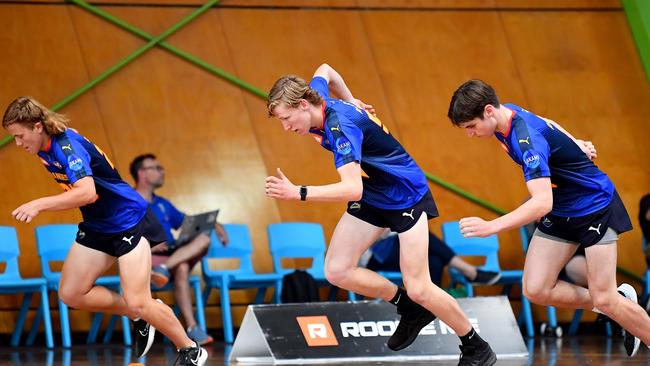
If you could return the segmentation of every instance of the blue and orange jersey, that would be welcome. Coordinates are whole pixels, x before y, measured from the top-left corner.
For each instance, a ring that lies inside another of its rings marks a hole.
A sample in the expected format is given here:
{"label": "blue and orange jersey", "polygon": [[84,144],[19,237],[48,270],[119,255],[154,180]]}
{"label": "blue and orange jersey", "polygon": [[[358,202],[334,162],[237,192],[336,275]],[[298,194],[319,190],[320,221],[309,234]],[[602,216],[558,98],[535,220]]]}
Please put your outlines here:
{"label": "blue and orange jersey", "polygon": [[85,177],[91,176],[94,181],[97,197],[93,203],[80,207],[84,222],[89,229],[101,233],[118,233],[126,230],[134,226],[144,217],[147,207],[147,202],[131,187],[123,181],[113,164],[99,148],[87,139],[72,129],[68,129],[62,133],[51,136],[49,144],[45,151],[39,151],[38,155],[48,171],[52,174],[57,183],[66,191],[72,189],[75,182]]}
{"label": "blue and orange jersey", "polygon": [[157,218],[164,230],[167,237],[167,242],[172,244],[176,241],[171,230],[180,228],[185,217],[185,214],[179,210],[168,200],[160,196],[154,194],[150,203],[149,206]]}
{"label": "blue and orange jersey", "polygon": [[323,111],[324,124],[321,128],[311,129],[310,132],[323,147],[333,153],[336,169],[351,162],[358,162],[366,176],[363,177],[363,190],[362,201],[381,209],[401,209],[413,206],[428,192],[428,185],[424,174],[414,160],[391,134],[378,118],[347,102],[329,97],[327,81],[321,77],[315,77],[309,85],[324,98]]}
{"label": "blue and orange jersey", "polygon": [[504,104],[503,107],[511,109],[513,113],[508,129],[504,135],[496,131],[495,135],[502,143],[511,158],[522,167],[526,182],[539,177],[550,177],[553,188],[553,205],[552,214],[563,217],[577,217],[584,216],[599,210],[609,205],[613,196],[614,186],[608,176],[597,167],[571,138],[551,123],[528,111],[513,104]]}

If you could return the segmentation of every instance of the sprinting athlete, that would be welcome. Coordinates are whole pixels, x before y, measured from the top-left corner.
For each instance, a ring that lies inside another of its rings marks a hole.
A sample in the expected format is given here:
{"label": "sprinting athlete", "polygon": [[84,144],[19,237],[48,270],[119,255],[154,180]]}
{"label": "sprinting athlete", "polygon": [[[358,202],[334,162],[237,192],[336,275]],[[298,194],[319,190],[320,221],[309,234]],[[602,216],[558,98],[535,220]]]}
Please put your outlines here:
{"label": "sprinting athlete", "polygon": [[[428,266],[428,219],[438,216],[437,209],[423,173],[412,158],[375,115],[372,107],[354,98],[339,74],[328,65],[322,65],[316,71],[310,84],[295,76],[286,76],[279,79],[269,92],[268,105],[269,115],[280,120],[285,130],[304,135],[311,134],[320,145],[334,154],[334,162],[341,180],[332,184],[317,186],[295,186],[278,168],[277,175],[266,178],[266,194],[270,197],[287,200],[328,201],[348,201],[348,208],[339,221],[333,234],[325,260],[325,273],[328,281],[337,286],[370,297],[381,298],[397,306],[401,319],[394,333],[387,342],[389,348],[396,351],[409,346],[415,339],[422,328],[438,317],[453,329],[462,341],[460,365],[493,365],[496,361],[496,356],[490,347],[475,331],[455,300],[431,281]],[[406,291],[374,272],[358,266],[359,258],[376,240],[387,227],[398,233],[400,242],[400,265]],[[330,89],[340,98],[330,98]]]}
{"label": "sprinting athlete", "polygon": [[[539,223],[530,243],[524,267],[523,289],[526,297],[538,304],[569,308],[591,309],[605,314],[625,328],[624,341],[627,354],[632,357],[639,349],[639,338],[650,345],[650,318],[637,303],[637,296],[633,287],[627,284],[616,287],[617,240],[619,234],[632,229],[630,218],[610,179],[591,160],[597,156],[592,143],[576,139],[554,121],[541,117],[513,104],[500,104],[494,89],[483,81],[471,80],[461,85],[454,93],[451,100],[448,115],[453,124],[464,129],[470,137],[496,137],[513,160],[521,166],[531,198],[512,212],[490,221],[475,217],[460,219],[460,230],[465,237],[485,237],[502,231],[520,227],[539,218]],[[585,247],[588,275],[588,289],[558,279],[558,275],[576,251],[579,245]]]}
{"label": "sprinting athlete", "polygon": [[[134,320],[135,353],[138,358],[147,353],[153,341],[156,328],[169,337],[179,350],[179,365],[204,365],[208,356],[206,351],[187,336],[182,326],[169,307],[153,299],[150,292],[151,244],[155,245],[167,239],[155,217],[147,208],[147,202],[122,179],[111,162],[101,150],[86,138],[66,126],[68,121],[66,117],[51,111],[30,97],[19,97],[8,106],[3,117],[3,126],[14,138],[17,146],[24,148],[29,154],[37,154],[46,168],[65,191],[61,194],[39,198],[21,205],[11,213],[16,220],[29,223],[42,211],[53,211],[79,208],[83,217],[75,241],[72,245],[62,268],[59,295],[62,301],[73,308],[95,312],[104,312],[127,316]],[[102,286],[95,285],[95,280],[117,261],[119,265],[123,296]]]}

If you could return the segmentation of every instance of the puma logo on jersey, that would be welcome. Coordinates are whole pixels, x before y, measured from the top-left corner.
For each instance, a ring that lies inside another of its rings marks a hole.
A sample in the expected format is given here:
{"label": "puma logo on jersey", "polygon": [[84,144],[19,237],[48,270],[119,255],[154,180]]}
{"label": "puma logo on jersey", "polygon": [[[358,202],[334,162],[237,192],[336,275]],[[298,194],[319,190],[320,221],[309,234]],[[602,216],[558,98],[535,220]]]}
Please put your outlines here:
{"label": "puma logo on jersey", "polygon": [[404,212],[402,214],[403,217],[409,217],[413,220],[414,220],[414,216],[413,215],[414,209],[412,209],[410,213]]}
{"label": "puma logo on jersey", "polygon": [[529,139],[531,138],[529,137],[525,138],[527,139],[519,139],[518,142],[521,143],[525,143],[529,145],[530,145]]}
{"label": "puma logo on jersey", "polygon": [[132,242],[131,242],[134,236],[132,236],[128,238],[127,237],[123,237],[122,240],[125,240],[123,241],[128,242],[131,246],[132,244]]}
{"label": "puma logo on jersey", "polygon": [[330,130],[333,131],[337,131],[341,132],[340,128],[337,126],[335,127],[331,127]]}
{"label": "puma logo on jersey", "polygon": [[65,149],[72,151],[71,145],[69,144],[65,145],[62,145],[61,149],[63,150],[67,150]]}
{"label": "puma logo on jersey", "polygon": [[602,224],[598,224],[598,227],[594,228],[596,227],[590,226],[588,229],[588,231],[591,231],[592,230],[597,232],[599,236],[601,234],[600,232],[600,228]]}

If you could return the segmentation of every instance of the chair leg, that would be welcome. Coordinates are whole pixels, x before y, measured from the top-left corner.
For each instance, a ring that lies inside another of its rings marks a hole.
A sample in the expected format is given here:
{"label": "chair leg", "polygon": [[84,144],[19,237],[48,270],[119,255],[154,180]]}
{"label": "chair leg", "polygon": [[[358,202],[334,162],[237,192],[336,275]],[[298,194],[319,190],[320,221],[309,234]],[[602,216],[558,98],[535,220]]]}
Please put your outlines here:
{"label": "chair leg", "polygon": [[258,289],[255,301],[255,304],[263,304],[264,302],[267,287],[260,287]]}
{"label": "chair leg", "polygon": [[568,333],[570,335],[575,335],[577,332],[578,327],[580,323],[583,312],[583,309],[576,309],[569,328]]}
{"label": "chair leg", "polygon": [[533,323],[531,306],[530,302],[526,297],[522,295],[521,297],[522,301],[522,313],[523,315],[528,337],[534,337],[534,327]]}
{"label": "chair leg", "polygon": [[40,310],[37,315],[42,314],[44,322],[44,329],[46,340],[46,344],[47,348],[53,348],[54,346],[52,324],[50,313],[49,300],[48,291],[45,285],[43,285],[40,292],[41,294],[41,301]]}
{"label": "chair leg", "polygon": [[117,319],[121,316],[115,315],[110,315],[110,317],[109,322],[105,331],[104,334],[102,341],[103,344],[107,344],[111,342],[110,341],[112,337]]}
{"label": "chair leg", "polygon": [[275,304],[281,304],[282,302],[281,298],[282,286],[282,280],[277,280],[276,283],[274,296],[275,300]]}
{"label": "chair leg", "polygon": [[68,306],[64,303],[63,303],[59,297],[58,301],[59,307],[59,312],[61,329],[62,341],[62,346],[65,348],[70,348],[71,346],[70,328],[69,321]]}
{"label": "chair leg", "polygon": [[193,284],[195,296],[196,316],[197,321],[199,325],[203,331],[207,331],[205,317],[205,312],[203,300],[201,292],[200,284],[200,280],[196,279]]}
{"label": "chair leg", "polygon": [[124,346],[129,347],[132,345],[131,328],[130,319],[126,316],[121,316],[122,327],[123,333],[123,340]]}
{"label": "chair leg", "polygon": [[357,301],[357,297],[355,293],[352,291],[348,291],[349,301]]}
{"label": "chair leg", "polygon": [[12,335],[11,342],[11,347],[17,347],[19,343],[20,337],[22,333],[29,308],[33,294],[32,292],[25,292],[24,295],[23,300],[16,323],[14,331]]}
{"label": "chair leg", "polygon": [[99,312],[93,314],[93,319],[86,341],[87,344],[92,344],[96,342],[97,337],[102,320],[103,320],[104,314]]}
{"label": "chair leg", "polygon": [[[26,340],[25,345],[27,346],[31,346],[33,345],[39,329],[41,321],[43,318],[43,306],[42,300],[37,311],[31,327]],[[51,327],[51,322],[50,325],[50,336],[52,336]],[[46,331],[46,340],[47,338],[47,329]],[[49,308],[48,310],[48,316],[49,314]]]}
{"label": "chair leg", "polygon": [[555,328],[558,326],[557,323],[556,308],[553,306],[547,306],[547,310],[548,324],[549,327]]}
{"label": "chair leg", "polygon": [[230,344],[234,342],[234,336],[232,320],[231,308],[229,292],[229,280],[228,276],[222,276],[221,279],[220,294],[224,337],[225,342]]}
{"label": "chair leg", "polygon": [[212,288],[209,284],[208,286],[207,281],[203,290],[202,295],[203,302],[205,305],[208,301],[209,296],[212,289]]}

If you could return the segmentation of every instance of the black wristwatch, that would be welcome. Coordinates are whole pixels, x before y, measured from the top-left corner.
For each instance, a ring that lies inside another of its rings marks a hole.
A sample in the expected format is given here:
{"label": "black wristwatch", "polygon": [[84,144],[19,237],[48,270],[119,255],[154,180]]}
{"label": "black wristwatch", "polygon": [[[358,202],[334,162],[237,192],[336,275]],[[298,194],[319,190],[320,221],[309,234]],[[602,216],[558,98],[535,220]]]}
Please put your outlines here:
{"label": "black wristwatch", "polygon": [[300,189],[300,199],[301,201],[305,201],[307,196],[307,187],[305,186],[301,186]]}

